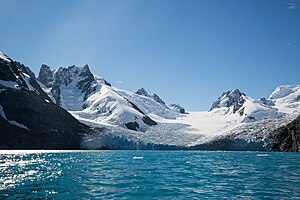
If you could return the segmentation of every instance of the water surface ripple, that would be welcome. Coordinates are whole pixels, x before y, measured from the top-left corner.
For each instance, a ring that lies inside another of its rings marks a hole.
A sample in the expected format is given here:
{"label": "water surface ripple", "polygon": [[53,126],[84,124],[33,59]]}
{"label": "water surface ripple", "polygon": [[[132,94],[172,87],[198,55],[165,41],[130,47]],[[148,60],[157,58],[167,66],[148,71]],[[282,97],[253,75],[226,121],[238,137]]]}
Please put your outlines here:
{"label": "water surface ripple", "polygon": [[218,199],[222,198],[235,199],[300,199],[300,153],[225,152],[193,151],[0,151],[0,199],[205,199]]}

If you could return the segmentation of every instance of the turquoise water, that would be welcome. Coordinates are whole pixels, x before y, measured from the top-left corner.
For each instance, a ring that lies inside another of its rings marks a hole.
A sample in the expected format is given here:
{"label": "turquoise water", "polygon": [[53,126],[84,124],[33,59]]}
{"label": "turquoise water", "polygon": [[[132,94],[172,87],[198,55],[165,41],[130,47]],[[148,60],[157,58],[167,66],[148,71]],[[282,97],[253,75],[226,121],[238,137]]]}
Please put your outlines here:
{"label": "turquoise water", "polygon": [[72,151],[68,152],[62,151],[13,151],[0,151],[0,199],[105,199],[218,199],[227,197],[229,199],[300,199],[300,153],[230,152],[173,151]]}

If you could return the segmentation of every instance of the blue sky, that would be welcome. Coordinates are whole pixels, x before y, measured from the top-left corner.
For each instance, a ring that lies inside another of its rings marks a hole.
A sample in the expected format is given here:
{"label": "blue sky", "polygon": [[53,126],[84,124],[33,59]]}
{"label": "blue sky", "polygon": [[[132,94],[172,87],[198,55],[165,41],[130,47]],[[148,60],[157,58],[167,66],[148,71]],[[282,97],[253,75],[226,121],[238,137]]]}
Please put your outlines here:
{"label": "blue sky", "polygon": [[268,96],[279,84],[300,84],[300,1],[294,0],[188,0],[111,0],[104,1],[94,0],[0,0],[1,7],[0,18],[1,27],[0,38],[0,50],[29,67],[37,74],[42,63],[47,64],[52,67],[89,64],[93,73],[110,81],[114,86],[132,91],[136,91],[139,87],[143,87],[150,93],[156,93],[168,103],[177,102],[189,110],[196,111],[209,109],[213,101],[224,91],[239,88],[248,95],[257,98]]}

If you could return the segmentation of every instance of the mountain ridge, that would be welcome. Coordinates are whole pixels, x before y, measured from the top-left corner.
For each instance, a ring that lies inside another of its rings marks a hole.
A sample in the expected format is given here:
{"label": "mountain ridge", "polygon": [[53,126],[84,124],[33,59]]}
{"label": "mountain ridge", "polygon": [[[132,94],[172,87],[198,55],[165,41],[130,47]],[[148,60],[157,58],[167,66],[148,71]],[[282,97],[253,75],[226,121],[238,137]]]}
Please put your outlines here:
{"label": "mountain ridge", "polygon": [[[93,75],[88,66],[79,67],[74,65],[67,67],[60,67],[54,70],[43,63],[37,79],[29,68],[20,63],[14,61],[2,53],[0,57],[0,114],[0,124],[3,130],[13,131],[15,137],[19,138],[17,143],[9,135],[4,135],[5,141],[10,141],[7,146],[0,144],[0,148],[25,148],[33,144],[32,148],[42,148],[42,140],[47,149],[59,146],[67,148],[102,149],[116,149],[133,148],[137,145],[146,149],[156,147],[160,149],[169,148],[181,149],[258,150],[271,150],[273,141],[279,143],[272,136],[276,133],[276,129],[289,123],[299,115],[300,85],[279,85],[268,98],[253,99],[237,89],[224,92],[213,104],[209,111],[199,112],[186,112],[184,108],[177,103],[168,105],[156,94],[150,95],[144,88],[140,88],[136,93],[116,88],[103,78]],[[15,101],[17,105],[12,104],[12,99],[25,99],[27,107],[19,100]],[[25,119],[31,112],[36,113],[32,119]],[[50,109],[52,114],[37,111]],[[57,114],[64,117],[57,122]],[[51,132],[44,131],[55,124],[55,128],[50,128]],[[28,138],[28,132],[35,132]],[[21,114],[20,110],[26,110],[25,114]],[[69,141],[65,142],[66,138],[71,138]],[[56,139],[62,140],[50,143]],[[38,126],[37,122],[45,125]],[[43,141],[46,137],[50,141]],[[78,127],[69,129],[65,127]],[[39,127],[34,131],[34,127]],[[41,131],[38,135],[36,131]]]}
{"label": "mountain ridge", "polygon": [[70,114],[59,106],[55,105],[45,92],[40,87],[30,69],[2,54],[0,57],[0,125],[1,128],[0,133],[1,138],[0,145],[0,149],[40,149],[44,148],[49,149],[80,149],[82,134],[88,133],[89,129],[86,125],[82,124]]}

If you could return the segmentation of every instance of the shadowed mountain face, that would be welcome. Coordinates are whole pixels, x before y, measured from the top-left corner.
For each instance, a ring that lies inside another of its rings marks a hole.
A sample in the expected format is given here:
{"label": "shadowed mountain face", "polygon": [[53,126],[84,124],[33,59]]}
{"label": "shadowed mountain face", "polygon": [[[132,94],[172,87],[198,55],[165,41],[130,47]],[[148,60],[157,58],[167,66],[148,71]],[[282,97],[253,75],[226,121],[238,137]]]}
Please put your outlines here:
{"label": "shadowed mountain face", "polygon": [[36,81],[33,74],[30,69],[19,63],[15,62],[9,58],[5,59],[0,58],[0,138],[0,149],[79,149],[80,147],[81,135],[88,132],[89,128],[78,121],[70,114],[59,106],[54,104],[44,91],[40,87]]}
{"label": "shadowed mountain face", "polygon": [[287,151],[300,152],[300,117],[299,115],[296,119],[287,125],[278,129],[272,134],[273,144],[272,150],[275,151]]}

